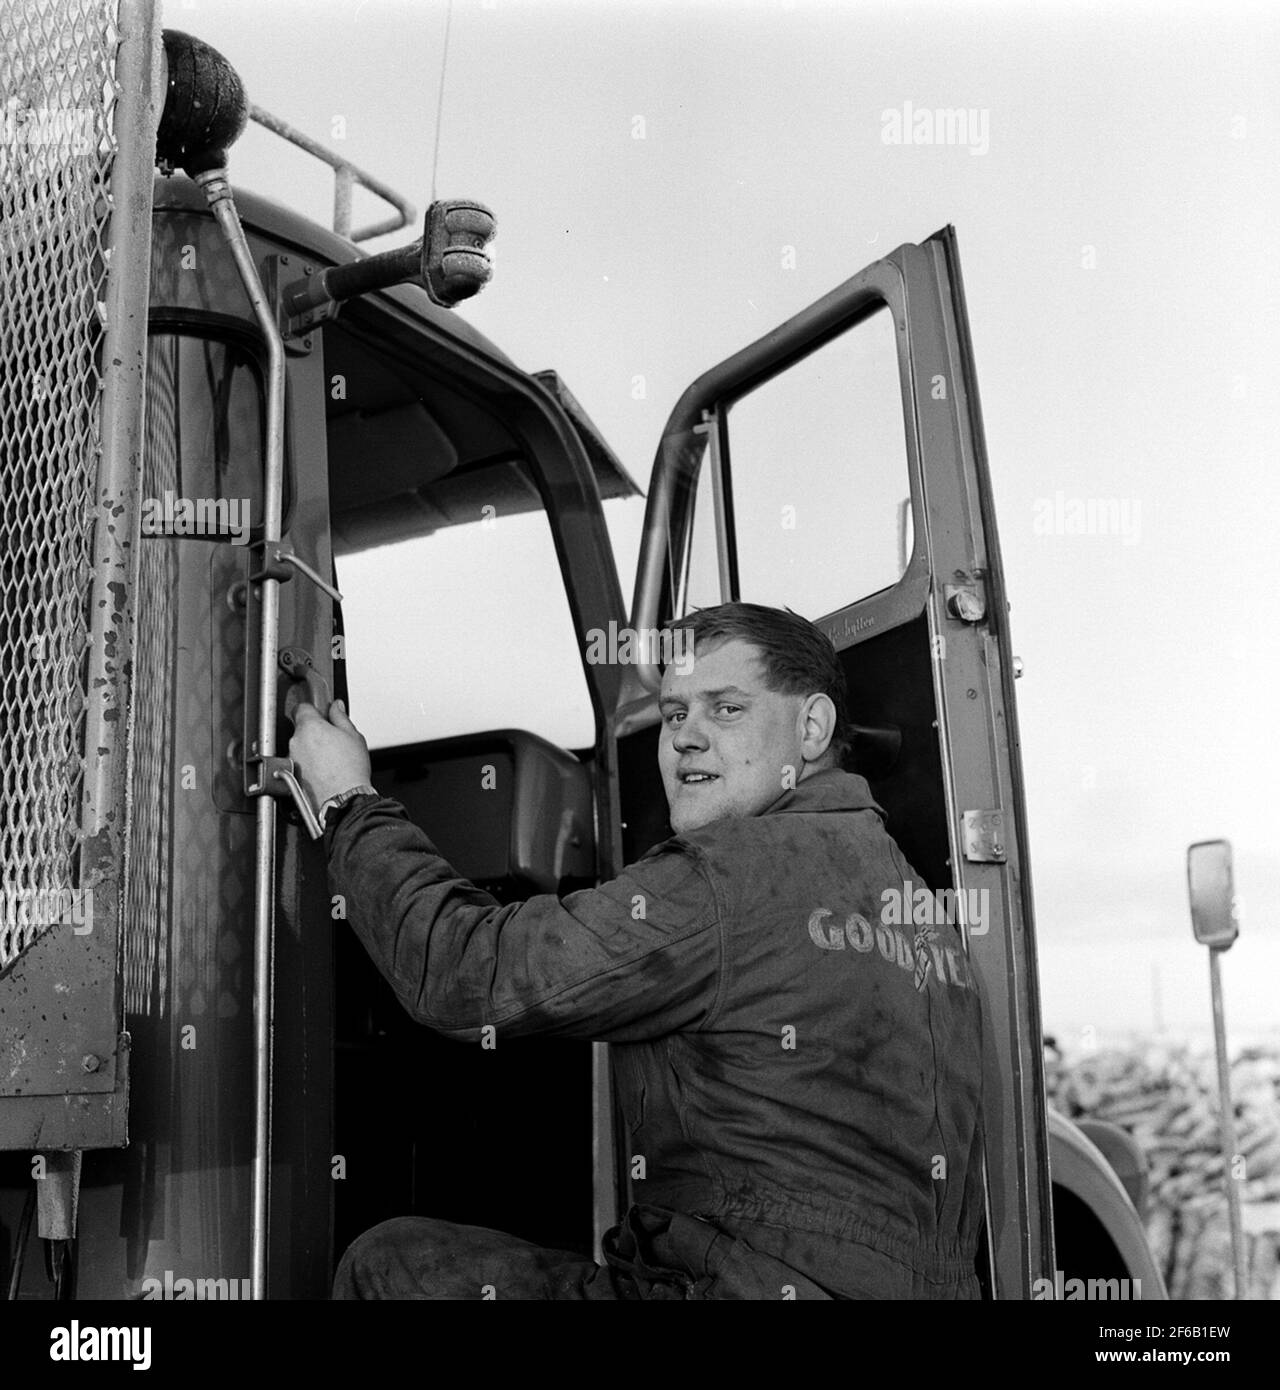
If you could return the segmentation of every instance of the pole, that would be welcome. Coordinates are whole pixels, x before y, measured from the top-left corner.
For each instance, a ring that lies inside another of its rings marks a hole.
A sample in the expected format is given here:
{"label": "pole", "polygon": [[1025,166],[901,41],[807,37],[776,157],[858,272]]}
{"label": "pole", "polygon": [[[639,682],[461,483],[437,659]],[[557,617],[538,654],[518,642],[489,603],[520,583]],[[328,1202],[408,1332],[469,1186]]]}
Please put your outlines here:
{"label": "pole", "polygon": [[[271,1119],[275,853],[275,806],[273,797],[263,796],[257,804],[254,912],[254,1142],[251,1171],[250,1230],[250,1290],[253,1301],[267,1298]],[[282,340],[237,213],[225,169],[212,169],[197,176],[230,250],[268,348],[266,447],[263,532],[268,546],[281,540],[284,442],[285,360]],[[266,576],[261,583],[261,626],[259,638],[258,755],[274,756],[277,701],[279,580]]]}
{"label": "pole", "polygon": [[1231,1101],[1229,1064],[1227,1055],[1223,1004],[1219,960],[1220,948],[1211,947],[1209,952],[1211,989],[1220,1107],[1220,1138],[1224,1162],[1224,1179],[1228,1208],[1234,1269],[1235,1299],[1247,1298],[1247,1278],[1238,1186],[1233,1171],[1233,1161],[1237,1153],[1233,1105]]}

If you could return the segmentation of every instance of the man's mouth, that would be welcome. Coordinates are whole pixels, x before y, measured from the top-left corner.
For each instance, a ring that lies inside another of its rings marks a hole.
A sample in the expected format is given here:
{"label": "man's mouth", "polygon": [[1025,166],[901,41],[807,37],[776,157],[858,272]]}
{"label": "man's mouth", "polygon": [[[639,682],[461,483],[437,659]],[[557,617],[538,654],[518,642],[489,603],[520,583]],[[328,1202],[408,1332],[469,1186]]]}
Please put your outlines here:
{"label": "man's mouth", "polygon": [[717,780],[719,775],[696,770],[678,773],[678,780],[683,786],[696,785],[703,785]]}

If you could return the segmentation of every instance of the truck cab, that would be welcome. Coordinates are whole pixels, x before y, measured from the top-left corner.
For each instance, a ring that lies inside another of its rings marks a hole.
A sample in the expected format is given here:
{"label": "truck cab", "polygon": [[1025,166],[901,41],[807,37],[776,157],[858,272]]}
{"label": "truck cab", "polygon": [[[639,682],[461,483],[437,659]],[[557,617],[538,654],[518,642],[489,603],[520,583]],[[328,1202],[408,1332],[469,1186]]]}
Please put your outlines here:
{"label": "truck cab", "polygon": [[[592,1254],[635,1193],[625,1116],[614,1111],[608,1046],[537,1038],[491,1048],[448,1041],[410,1023],[351,933],[282,757],[292,701],[341,697],[372,744],[374,784],[401,802],[458,871],[502,901],[599,884],[671,833],[656,761],[658,672],[644,638],[697,608],[734,598],[794,608],[828,633],[846,670],[855,735],[851,756],[927,889],[953,894],[984,1003],[986,1236],[978,1271],[990,1298],[1039,1298],[1056,1277],[1130,1277],[1163,1296],[1133,1201],[1097,1148],[1045,1105],[1033,911],[1009,619],[955,232],[897,247],[688,386],[655,447],[638,568],[623,594],[605,510],[641,490],[556,372],[522,370],[418,279],[375,288],[300,321],[298,288],[365,259],[357,240],[234,188],[241,253],[198,178],[152,171],[167,83],[154,13],[127,5],[117,57],[142,97],[118,119],[104,285],[105,323],[86,363],[105,385],[88,407],[99,464],[75,473],[90,520],[88,604],[56,636],[73,773],[52,743],[40,774],[65,780],[61,859],[8,838],[7,880],[94,894],[93,930],[51,916],[5,938],[0,982],[0,1214],[11,1281],[22,1298],[324,1297],[344,1245],[381,1218],[416,1213],[507,1230],[538,1243]],[[69,461],[5,453],[10,484]],[[32,395],[22,437],[35,437],[49,407]],[[5,785],[5,821],[21,822],[18,789]],[[0,364],[12,381],[26,369],[16,351]]]}

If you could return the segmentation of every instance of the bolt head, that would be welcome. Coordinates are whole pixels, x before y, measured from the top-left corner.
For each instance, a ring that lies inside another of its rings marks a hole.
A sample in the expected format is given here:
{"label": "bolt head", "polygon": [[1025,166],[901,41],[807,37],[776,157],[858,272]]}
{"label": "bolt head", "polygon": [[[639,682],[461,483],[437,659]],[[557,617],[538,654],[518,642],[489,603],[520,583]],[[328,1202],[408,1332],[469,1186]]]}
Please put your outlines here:
{"label": "bolt head", "polygon": [[977,622],[983,615],[981,602],[977,595],[967,590],[959,590],[951,596],[949,606],[953,616],[967,622]]}

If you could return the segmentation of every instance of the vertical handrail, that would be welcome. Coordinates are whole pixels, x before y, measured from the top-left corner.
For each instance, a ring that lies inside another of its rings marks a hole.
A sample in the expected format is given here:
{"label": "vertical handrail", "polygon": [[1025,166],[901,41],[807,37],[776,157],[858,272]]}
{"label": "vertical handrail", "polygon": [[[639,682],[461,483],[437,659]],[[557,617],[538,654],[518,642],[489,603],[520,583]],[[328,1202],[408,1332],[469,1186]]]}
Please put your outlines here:
{"label": "vertical handrail", "polygon": [[[257,1301],[266,1297],[270,1146],[275,846],[275,802],[271,796],[258,799],[256,829],[254,955],[254,1134],[251,1191],[251,1297]],[[268,349],[264,541],[268,547],[281,540],[282,514],[285,361],[283,341],[259,277],[231,193],[224,168],[196,175],[228,244]],[[277,652],[279,636],[279,580],[266,575],[261,579],[257,755],[264,759],[274,756],[277,696]]]}
{"label": "vertical handrail", "polygon": [[340,236],[349,237],[351,228],[354,176],[349,168],[335,168],[333,230]]}

